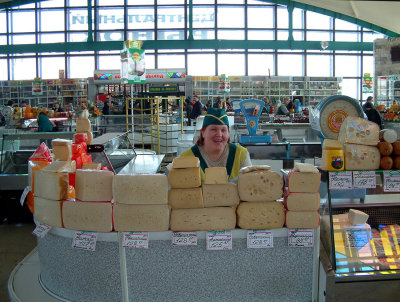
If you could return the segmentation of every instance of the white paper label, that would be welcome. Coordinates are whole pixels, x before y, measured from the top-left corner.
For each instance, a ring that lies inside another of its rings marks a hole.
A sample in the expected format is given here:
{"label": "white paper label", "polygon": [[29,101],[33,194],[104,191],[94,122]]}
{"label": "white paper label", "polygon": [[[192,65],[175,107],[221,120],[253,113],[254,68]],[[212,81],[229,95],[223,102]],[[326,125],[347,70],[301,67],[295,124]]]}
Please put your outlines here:
{"label": "white paper label", "polygon": [[313,229],[288,229],[288,245],[292,247],[313,247],[314,245],[314,233]]}
{"label": "white paper label", "polygon": [[197,232],[172,232],[172,244],[178,246],[196,246],[197,244]]}
{"label": "white paper label", "polygon": [[76,231],[74,236],[73,241],[72,247],[74,248],[86,250],[91,251],[95,251],[97,239],[97,233],[93,232],[80,231]]}
{"label": "white paper label", "polygon": [[123,232],[123,241],[122,243],[123,247],[128,248],[148,249],[148,243],[149,233],[147,232]]}
{"label": "white paper label", "polygon": [[20,203],[22,207],[24,204],[25,199],[28,194],[31,190],[31,187],[29,186],[27,186],[22,193],[20,199]]}
{"label": "white paper label", "polygon": [[376,173],[373,171],[353,171],[353,187],[362,189],[365,188],[376,188]]}
{"label": "white paper label", "polygon": [[346,229],[346,239],[345,241],[346,247],[353,248],[361,248],[365,246],[365,245],[369,243],[369,234],[370,230],[362,229],[352,228],[350,229]]}
{"label": "white paper label", "polygon": [[400,171],[395,170],[393,171],[384,171],[384,191],[387,192],[400,192]]}
{"label": "white paper label", "polygon": [[42,223],[38,224],[32,233],[33,234],[39,238],[43,238],[50,230],[52,227],[46,224]]}
{"label": "white paper label", "polygon": [[207,250],[231,250],[232,248],[232,232],[230,231],[208,231],[207,234],[206,243],[207,241]]}
{"label": "white paper label", "polygon": [[341,172],[329,172],[329,188],[332,189],[351,189],[352,187],[352,172],[350,171],[343,171],[345,172],[339,171]]}
{"label": "white paper label", "polygon": [[247,247],[250,248],[272,248],[273,246],[273,236],[272,231],[262,230],[249,230],[247,233]]}

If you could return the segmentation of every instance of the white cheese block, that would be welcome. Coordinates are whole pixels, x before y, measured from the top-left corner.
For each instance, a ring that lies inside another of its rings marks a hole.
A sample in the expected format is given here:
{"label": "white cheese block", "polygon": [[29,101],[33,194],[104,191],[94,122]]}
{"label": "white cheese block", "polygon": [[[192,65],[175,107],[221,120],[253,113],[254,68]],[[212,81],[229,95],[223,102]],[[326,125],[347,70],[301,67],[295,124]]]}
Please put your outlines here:
{"label": "white cheese block", "polygon": [[271,166],[267,165],[257,165],[255,166],[249,166],[241,168],[239,173],[247,173],[257,171],[267,170],[267,171],[271,169]]}
{"label": "white cheese block", "polygon": [[64,227],[68,229],[75,230],[87,231],[104,232],[111,232],[113,227],[112,222],[112,204],[109,202],[90,202],[68,201],[63,202],[62,212]]}
{"label": "white cheese block", "polygon": [[82,168],[82,169],[86,169],[99,170],[101,169],[101,163],[92,162],[90,163],[83,163]]}
{"label": "white cheese block", "polygon": [[91,131],[91,123],[89,119],[77,119],[76,122],[76,132],[78,133],[87,132]]}
{"label": "white cheese block", "polygon": [[233,206],[239,204],[239,197],[237,187],[237,185],[231,183],[229,184],[203,184],[202,189],[203,191],[204,207],[209,208],[207,207],[229,206]]}
{"label": "white cheese block", "polygon": [[235,210],[231,207],[212,207],[214,208],[192,209],[173,209],[171,213],[171,231],[207,231],[230,230],[234,229],[236,225],[236,219]]}
{"label": "white cheese block", "polygon": [[308,163],[295,163],[294,168],[296,170],[300,172],[306,172],[315,173],[319,173],[318,169],[313,165]]}
{"label": "white cheese block", "polygon": [[225,167],[211,167],[205,169],[204,184],[227,184],[228,180],[227,171]]}
{"label": "white cheese block", "polygon": [[377,124],[366,119],[361,118],[357,117],[350,117],[349,115],[341,125],[338,140],[343,143],[351,143],[355,144],[376,146],[379,141],[379,134],[380,130]]}
{"label": "white cheese block", "polygon": [[361,211],[353,209],[350,209],[348,213],[348,218],[352,225],[365,224],[367,221],[369,217],[369,215]]}
{"label": "white cheese block", "polygon": [[63,227],[62,222],[62,216],[61,211],[62,205],[62,201],[55,200],[51,200],[38,197],[34,197],[34,216],[35,220],[52,226],[59,227]]}
{"label": "white cheese block", "polygon": [[170,209],[168,205],[131,205],[116,203],[118,204],[114,204],[113,216],[114,226],[115,231],[166,231],[169,229]]}
{"label": "white cheese block", "polygon": [[71,160],[72,154],[72,142],[71,140],[61,139],[53,139],[52,142],[52,151],[54,155],[54,159],[56,160],[63,161],[67,161]]}
{"label": "white cheese block", "polygon": [[237,209],[237,222],[239,227],[243,229],[271,229],[282,228],[284,224],[285,220],[285,216],[284,207],[281,202],[271,201],[266,202],[261,202],[257,203],[249,202],[240,202],[240,203]]}
{"label": "white cheese block", "polygon": [[34,195],[38,197],[53,200],[63,200],[67,199],[67,195],[69,182],[69,176],[67,172],[55,172],[40,170],[35,171],[34,180],[35,178],[34,189]]}
{"label": "white cheese block", "polygon": [[344,144],[345,166],[345,170],[351,171],[364,170],[378,170],[380,165],[380,158],[381,156],[378,148],[374,146],[367,146],[352,144]]}
{"label": "white cheese block", "polygon": [[201,182],[200,167],[193,167],[195,168],[176,169],[172,169],[169,173],[169,181],[171,188],[192,188],[199,187],[201,186]]}
{"label": "white cheese block", "polygon": [[288,188],[290,192],[299,192],[314,193],[319,192],[320,183],[321,177],[320,173],[300,172],[293,170],[289,172],[288,179]]}
{"label": "white cheese block", "polygon": [[323,150],[339,150],[343,149],[343,145],[340,141],[336,140],[329,139],[325,139],[323,142]]}
{"label": "white cheese block", "polygon": [[204,208],[202,189],[201,186],[197,188],[179,189],[170,189],[168,193],[168,202],[172,209],[173,208]]}
{"label": "white cheese block", "polygon": [[319,226],[320,222],[320,216],[318,212],[316,211],[287,211],[286,214],[286,224],[287,228],[316,228]]}
{"label": "white cheese block", "polygon": [[75,195],[76,199],[83,201],[111,201],[113,197],[113,193],[112,186],[114,173],[110,171],[96,170],[87,170],[77,169],[76,172],[75,191]]}
{"label": "white cheese block", "polygon": [[276,172],[272,171],[257,171],[254,172],[239,174],[238,181],[238,189],[240,200],[245,201],[256,202],[271,201],[276,200],[281,198],[283,193],[283,180],[280,174]]}
{"label": "white cheese block", "polygon": [[115,175],[113,179],[113,196],[115,202],[127,204],[168,204],[168,179],[166,175],[162,174],[145,174],[141,175],[137,174],[138,175]]}
{"label": "white cheese block", "polygon": [[76,164],[75,160],[69,161],[54,161],[49,165],[42,169],[45,171],[56,172],[67,172],[72,173],[76,171]]}
{"label": "white cheese block", "polygon": [[186,168],[190,168],[199,167],[199,158],[192,156],[180,156],[182,157],[177,157],[173,159],[172,166],[173,169]]}
{"label": "white cheese block", "polygon": [[319,209],[320,205],[320,197],[319,193],[289,193],[289,194],[285,196],[285,204],[287,209],[293,211],[316,211]]}

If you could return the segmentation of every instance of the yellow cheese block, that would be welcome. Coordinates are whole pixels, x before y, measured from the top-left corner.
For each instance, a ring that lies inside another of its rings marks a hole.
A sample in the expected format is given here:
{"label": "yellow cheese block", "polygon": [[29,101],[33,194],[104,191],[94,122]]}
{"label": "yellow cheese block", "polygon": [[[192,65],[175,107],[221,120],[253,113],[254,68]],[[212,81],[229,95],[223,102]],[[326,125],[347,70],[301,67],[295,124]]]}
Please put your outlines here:
{"label": "yellow cheese block", "polygon": [[309,211],[311,212],[305,211],[300,212],[294,211],[287,211],[286,214],[286,224],[287,228],[316,228],[319,226],[320,222],[320,216],[318,212],[316,211]]}
{"label": "yellow cheese block", "polygon": [[320,173],[305,172],[291,171],[288,176],[288,188],[290,192],[299,192],[314,193],[319,192],[320,183],[321,175]]}
{"label": "yellow cheese block", "polygon": [[169,181],[171,188],[192,188],[199,187],[201,186],[201,182],[200,167],[193,167],[195,168],[176,169],[172,169],[169,173]]}
{"label": "yellow cheese block", "polygon": [[68,172],[72,173],[76,171],[76,164],[75,160],[69,161],[54,161],[49,165],[42,169],[45,171],[56,172]]}
{"label": "yellow cheese block", "polygon": [[171,208],[202,208],[204,207],[202,190],[201,186],[197,188],[177,189],[170,189],[168,192],[168,202]]}
{"label": "yellow cheese block", "polygon": [[285,198],[286,209],[293,211],[316,211],[319,209],[320,205],[320,197],[319,193],[289,193]]}
{"label": "yellow cheese block", "polygon": [[343,149],[343,145],[340,141],[331,139],[325,139],[323,142],[323,150],[334,150]]}
{"label": "yellow cheese block", "polygon": [[36,170],[34,177],[35,181],[34,186],[34,195],[43,198],[53,200],[63,200],[67,199],[68,194],[69,177],[67,172],[55,172],[40,170]]}
{"label": "yellow cheese block", "polygon": [[76,132],[79,133],[86,132],[90,132],[91,130],[91,123],[89,119],[77,119],[76,122]]}
{"label": "yellow cheese block", "polygon": [[237,188],[237,184],[203,184],[202,188],[203,190],[204,207],[232,206],[239,204],[239,197]]}
{"label": "yellow cheese block", "polygon": [[343,143],[349,143],[363,145],[367,145],[376,146],[379,141],[379,134],[380,130],[378,125],[375,123],[363,118],[355,117],[348,116],[342,124],[340,128],[338,140]]}
{"label": "yellow cheese block", "polygon": [[227,184],[228,180],[227,171],[225,167],[211,167],[205,169],[205,175],[204,184]]}
{"label": "yellow cheese block", "polygon": [[62,201],[52,200],[42,198],[38,197],[34,197],[34,216],[35,220],[55,227],[63,227],[62,222],[61,207],[62,209]]}
{"label": "yellow cheese block", "polygon": [[90,163],[85,163],[82,165],[82,169],[86,169],[99,170],[101,169],[101,163],[92,162]]}
{"label": "yellow cheese block", "polygon": [[76,172],[75,195],[77,200],[84,201],[111,201],[113,197],[112,187],[114,173],[110,171],[96,170],[87,170],[77,169]]}
{"label": "yellow cheese block", "polygon": [[189,156],[183,156],[181,157],[177,157],[173,159],[172,166],[173,169],[184,168],[190,168],[199,167],[199,160],[197,157]]}
{"label": "yellow cheese block", "polygon": [[378,148],[374,146],[367,146],[352,144],[344,144],[345,166],[345,170],[351,171],[366,170],[378,170],[380,165],[380,158],[381,156]]}
{"label": "yellow cheese block", "polygon": [[251,172],[249,173],[239,174],[238,181],[238,190],[240,198],[243,201],[255,202],[272,201],[276,200],[281,198],[283,193],[283,180],[282,176],[278,173],[273,171],[262,170],[260,171]]}
{"label": "yellow cheese block", "polygon": [[281,202],[271,201],[266,202],[241,202],[237,209],[237,222],[239,227],[243,229],[271,229],[282,228],[284,224],[285,220],[285,216],[284,207]]}
{"label": "yellow cheese block", "polygon": [[142,175],[115,175],[113,179],[113,191],[114,201],[118,203],[131,204],[168,204],[168,179],[166,175],[162,174],[144,174]]}
{"label": "yellow cheese block", "polygon": [[113,216],[114,226],[115,231],[166,231],[169,229],[170,209],[168,205],[131,205],[116,203],[118,204],[114,204]]}
{"label": "yellow cheese block", "polygon": [[71,160],[72,154],[72,142],[71,140],[61,139],[53,139],[52,142],[52,151],[54,155],[54,159],[57,160],[63,161],[67,161]]}

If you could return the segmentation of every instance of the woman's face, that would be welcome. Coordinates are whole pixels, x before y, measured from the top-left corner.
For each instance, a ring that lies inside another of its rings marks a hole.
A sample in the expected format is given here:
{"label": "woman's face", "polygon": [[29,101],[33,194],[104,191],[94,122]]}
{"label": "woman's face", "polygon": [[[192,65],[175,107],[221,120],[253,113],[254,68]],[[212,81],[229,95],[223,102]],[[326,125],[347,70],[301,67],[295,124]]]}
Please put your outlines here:
{"label": "woman's face", "polygon": [[204,145],[208,150],[215,151],[223,151],[229,139],[229,130],[228,126],[224,125],[208,125],[202,132],[202,133],[204,140]]}

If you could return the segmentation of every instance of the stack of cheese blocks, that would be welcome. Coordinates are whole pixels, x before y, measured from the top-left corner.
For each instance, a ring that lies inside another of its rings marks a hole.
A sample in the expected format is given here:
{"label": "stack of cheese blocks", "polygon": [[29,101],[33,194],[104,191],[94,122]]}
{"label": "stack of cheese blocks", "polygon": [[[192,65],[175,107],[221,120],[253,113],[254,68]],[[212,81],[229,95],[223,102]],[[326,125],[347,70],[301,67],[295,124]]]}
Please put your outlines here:
{"label": "stack of cheese blocks", "polygon": [[91,124],[89,118],[89,113],[87,109],[86,109],[82,111],[82,112],[76,120],[76,133],[81,134],[86,134],[87,138],[87,144],[91,144],[93,139],[93,135],[91,131]]}
{"label": "stack of cheese blocks", "polygon": [[287,180],[288,190],[285,197],[285,204],[287,209],[286,216],[286,224],[287,228],[317,228],[320,223],[320,216],[318,212],[320,201],[319,189],[321,176],[317,168],[310,164],[296,163],[294,169],[290,171]]}
{"label": "stack of cheese blocks", "polygon": [[204,183],[202,187],[199,163],[198,157],[179,157],[174,159],[169,176],[170,189],[168,195],[169,204],[172,208],[171,217],[171,230],[176,231],[198,231],[229,230],[234,229],[236,225],[235,207],[239,201],[236,184],[229,184],[226,169],[225,167],[206,168]]}
{"label": "stack of cheese blocks", "polygon": [[279,173],[272,171],[268,171],[269,167],[250,167],[241,171],[238,178],[238,190],[241,201],[237,209],[237,223],[240,228],[245,229],[274,229],[283,227],[285,219],[284,207],[282,203],[277,200],[282,198],[283,190],[283,178]]}
{"label": "stack of cheese blocks", "polygon": [[160,174],[130,175],[119,174],[114,176],[113,183],[114,208],[113,217],[115,231],[165,231],[169,230],[170,211],[168,204],[168,179],[166,175]]}

